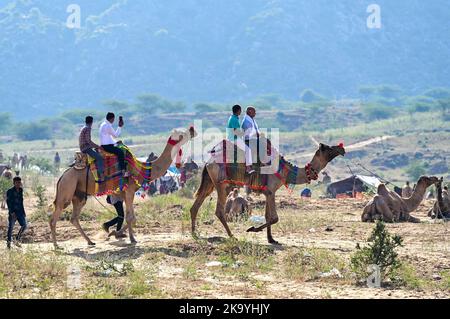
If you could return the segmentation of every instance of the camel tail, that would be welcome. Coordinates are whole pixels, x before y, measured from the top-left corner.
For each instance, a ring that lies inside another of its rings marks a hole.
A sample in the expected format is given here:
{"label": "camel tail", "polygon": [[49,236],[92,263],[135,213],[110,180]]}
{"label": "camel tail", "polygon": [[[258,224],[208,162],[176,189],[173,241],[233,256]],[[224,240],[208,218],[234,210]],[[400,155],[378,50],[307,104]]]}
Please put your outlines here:
{"label": "camel tail", "polygon": [[205,196],[205,194],[208,194],[212,192],[214,186],[212,182],[211,178],[208,173],[208,171],[205,164],[205,166],[202,172],[201,182],[199,188],[195,194],[195,198],[202,197],[200,196]]}

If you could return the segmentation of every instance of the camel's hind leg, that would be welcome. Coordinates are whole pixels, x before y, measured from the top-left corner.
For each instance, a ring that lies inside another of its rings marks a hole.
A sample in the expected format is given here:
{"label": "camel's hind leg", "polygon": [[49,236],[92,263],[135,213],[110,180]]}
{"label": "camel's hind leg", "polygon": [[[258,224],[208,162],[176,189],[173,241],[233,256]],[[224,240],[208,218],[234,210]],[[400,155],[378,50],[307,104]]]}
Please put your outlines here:
{"label": "camel's hind leg", "polygon": [[134,201],[135,192],[130,190],[125,192],[126,217],[126,223],[118,233],[117,231],[117,235],[122,235],[128,229],[129,233],[129,237],[132,244],[136,244],[138,242],[135,238],[133,227],[136,221],[136,217],[135,216],[133,203]]}
{"label": "camel's hind leg", "polygon": [[196,228],[196,220],[198,212],[204,201],[214,190],[214,185],[209,175],[207,168],[205,167],[202,173],[202,178],[200,186],[196,194],[196,198],[194,203],[190,210],[191,216],[191,226],[192,234],[195,234]]}
{"label": "camel's hind leg", "polygon": [[226,185],[224,184],[218,184],[220,185],[216,185],[217,194],[218,194],[216,210],[215,214],[219,219],[223,225],[229,237],[233,237],[233,235],[227,223],[224,212],[225,210],[226,198],[227,200]]}
{"label": "camel's hind leg", "polygon": [[195,233],[196,229],[196,221],[198,213],[199,210],[206,198],[213,192],[214,188],[213,184],[211,182],[211,185],[208,185],[208,189],[198,193],[198,194],[193,205],[190,210],[191,216],[191,229],[193,234]]}
{"label": "camel's hind leg", "polygon": [[85,232],[83,230],[80,224],[79,219],[81,212],[82,208],[86,205],[86,200],[81,200],[77,197],[74,197],[72,201],[73,209],[72,215],[71,218],[71,222],[78,230],[82,236],[88,243],[89,246],[94,246],[95,244],[96,243],[92,242]]}

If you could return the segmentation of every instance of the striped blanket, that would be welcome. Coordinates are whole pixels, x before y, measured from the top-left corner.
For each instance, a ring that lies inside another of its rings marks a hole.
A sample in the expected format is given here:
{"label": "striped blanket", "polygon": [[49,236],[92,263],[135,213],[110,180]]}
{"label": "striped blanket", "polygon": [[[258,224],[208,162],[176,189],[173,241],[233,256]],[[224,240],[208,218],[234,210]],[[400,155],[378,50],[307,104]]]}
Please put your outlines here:
{"label": "striped blanket", "polygon": [[139,187],[150,181],[152,167],[150,163],[146,163],[139,161],[129,149],[126,145],[121,145],[117,146],[122,149],[126,154],[125,159],[127,163],[127,170],[132,175],[128,178],[124,178],[122,172],[119,170],[118,159],[116,155],[101,151],[104,161],[104,182],[99,182],[97,167],[94,159],[90,157],[88,159],[88,164],[96,182],[96,187],[95,192],[97,196],[107,195],[126,190],[129,186],[130,183],[134,183]]}

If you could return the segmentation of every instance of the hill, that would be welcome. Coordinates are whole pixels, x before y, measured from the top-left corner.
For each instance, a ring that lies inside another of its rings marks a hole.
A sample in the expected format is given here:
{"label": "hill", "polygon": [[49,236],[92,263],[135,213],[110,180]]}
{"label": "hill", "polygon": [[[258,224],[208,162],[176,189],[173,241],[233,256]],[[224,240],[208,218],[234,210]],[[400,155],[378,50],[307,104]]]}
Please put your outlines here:
{"label": "hill", "polygon": [[381,8],[382,29],[368,29],[366,23],[370,1],[360,0],[327,1],[287,0],[282,1],[262,0],[222,0],[218,1],[196,0],[176,1],[78,0],[81,10],[81,29],[67,29],[66,22],[69,15],[65,10],[73,1],[61,0],[57,4],[42,0],[6,0],[0,6],[0,106],[2,110],[12,112],[15,117],[23,119],[53,115],[67,109],[80,108],[97,108],[104,99],[129,100],[144,92],[152,92],[190,104],[203,101],[232,102],[252,99],[264,94],[272,93],[287,99],[296,100],[304,89],[312,88],[329,97],[357,96],[359,86],[386,84],[397,85],[413,95],[430,87],[446,86],[449,80],[448,1],[442,0],[428,1],[377,1]]}

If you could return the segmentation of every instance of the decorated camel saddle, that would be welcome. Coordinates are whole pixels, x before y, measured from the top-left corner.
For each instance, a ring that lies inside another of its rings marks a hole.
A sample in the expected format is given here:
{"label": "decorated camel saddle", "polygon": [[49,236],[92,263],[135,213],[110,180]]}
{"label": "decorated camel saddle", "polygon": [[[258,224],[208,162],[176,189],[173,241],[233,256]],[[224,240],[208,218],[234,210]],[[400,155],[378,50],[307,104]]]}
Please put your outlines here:
{"label": "decorated camel saddle", "polygon": [[126,145],[120,144],[117,146],[125,152],[125,160],[127,164],[127,171],[131,173],[129,178],[125,178],[119,167],[118,157],[115,155],[102,150],[99,151],[103,158],[104,171],[102,180],[99,179],[98,169],[95,159],[83,153],[79,152],[75,153],[75,162],[71,165],[74,169],[81,170],[85,169],[88,167],[96,182],[96,191],[97,196],[113,194],[126,190],[130,183],[134,183],[140,187],[150,181],[151,171],[152,167],[150,163],[139,161]]}
{"label": "decorated camel saddle", "polygon": [[219,182],[241,187],[246,186],[255,191],[262,191],[266,189],[268,177],[271,174],[277,173],[284,165],[283,159],[279,156],[279,152],[272,144],[268,138],[261,137],[258,143],[255,141],[251,148],[252,149],[253,167],[255,173],[250,175],[246,173],[245,156],[245,150],[241,149],[234,143],[228,140],[224,140],[219,143],[209,152],[213,161],[218,164],[220,168],[219,177]]}

